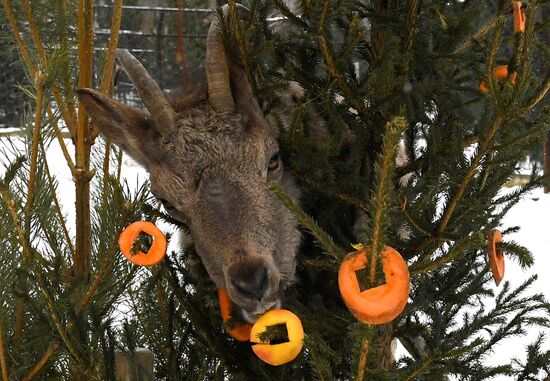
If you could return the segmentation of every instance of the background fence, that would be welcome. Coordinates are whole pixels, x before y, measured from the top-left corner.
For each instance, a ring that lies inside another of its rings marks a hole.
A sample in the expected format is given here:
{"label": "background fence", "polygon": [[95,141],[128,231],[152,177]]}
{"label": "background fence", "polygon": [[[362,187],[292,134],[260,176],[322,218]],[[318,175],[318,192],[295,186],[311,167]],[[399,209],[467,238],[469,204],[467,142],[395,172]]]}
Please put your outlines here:
{"label": "background fence", "polygon": [[[219,0],[136,0],[125,1],[118,47],[128,49],[140,60],[163,89],[177,88],[183,82],[183,67],[176,59],[176,55],[179,37],[183,48],[191,76],[200,79],[204,76],[204,46],[209,25],[214,13],[214,9],[226,2]],[[28,97],[17,88],[20,86],[26,86],[29,82],[18,54],[9,25],[5,21],[3,13],[0,28],[0,95],[0,129],[20,127]],[[103,57],[103,52],[109,39],[112,13],[112,1],[97,0],[95,6],[95,57],[97,68]],[[124,74],[117,84],[116,97],[128,103],[137,105],[141,104],[129,81]]]}

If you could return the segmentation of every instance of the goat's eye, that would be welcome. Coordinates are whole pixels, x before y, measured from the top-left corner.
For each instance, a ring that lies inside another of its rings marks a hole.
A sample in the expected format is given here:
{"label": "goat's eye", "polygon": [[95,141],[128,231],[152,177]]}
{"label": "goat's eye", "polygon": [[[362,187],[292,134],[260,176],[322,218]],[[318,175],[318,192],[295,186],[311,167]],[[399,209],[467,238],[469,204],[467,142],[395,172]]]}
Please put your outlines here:
{"label": "goat's eye", "polygon": [[268,169],[269,171],[273,171],[279,168],[280,164],[280,156],[278,152],[271,157],[269,162],[268,165]]}
{"label": "goat's eye", "polygon": [[164,207],[167,211],[175,209],[172,204],[170,204],[167,200],[162,198],[158,198],[161,203],[162,203]]}

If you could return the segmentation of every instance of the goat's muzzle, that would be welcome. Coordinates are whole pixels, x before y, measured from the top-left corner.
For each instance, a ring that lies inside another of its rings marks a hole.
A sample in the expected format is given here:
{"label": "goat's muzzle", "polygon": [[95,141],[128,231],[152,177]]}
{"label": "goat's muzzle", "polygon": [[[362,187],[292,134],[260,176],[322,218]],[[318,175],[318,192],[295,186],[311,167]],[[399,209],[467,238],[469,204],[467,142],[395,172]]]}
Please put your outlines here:
{"label": "goat's muzzle", "polygon": [[225,269],[225,276],[226,288],[232,301],[241,308],[245,319],[252,322],[256,320],[259,316],[271,308],[280,306],[280,295],[279,288],[280,276],[277,268],[271,258],[257,255],[248,255],[244,254],[236,257]]}

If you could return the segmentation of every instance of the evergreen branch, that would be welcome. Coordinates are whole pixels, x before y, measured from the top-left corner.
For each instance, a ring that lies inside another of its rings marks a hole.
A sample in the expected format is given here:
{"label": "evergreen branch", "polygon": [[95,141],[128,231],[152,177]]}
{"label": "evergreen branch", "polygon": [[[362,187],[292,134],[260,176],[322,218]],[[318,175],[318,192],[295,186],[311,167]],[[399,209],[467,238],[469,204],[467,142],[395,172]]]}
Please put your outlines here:
{"label": "evergreen branch", "polygon": [[42,138],[40,142],[41,149],[44,157],[44,165],[47,178],[50,186],[52,190],[54,205],[56,212],[66,240],[72,255],[74,256],[75,250],[71,239],[68,230],[65,219],[62,212],[61,208],[55,189],[53,180],[46,156],[46,152]]}
{"label": "evergreen branch", "polygon": [[335,193],[328,191],[324,185],[317,181],[305,175],[300,174],[299,179],[304,182],[313,187],[319,191],[331,196],[335,197],[339,199],[344,202],[354,206],[366,212],[369,210],[369,205],[364,201],[352,195],[345,193],[341,192]]}
{"label": "evergreen branch", "polygon": [[420,232],[428,237],[434,241],[438,241],[442,243],[453,240],[453,237],[440,235],[436,236],[426,228],[422,227],[418,221],[411,215],[407,209],[407,199],[405,195],[400,195],[398,196],[400,203],[400,208],[408,222],[416,229]]}
{"label": "evergreen branch", "polygon": [[[50,310],[51,315],[58,332],[63,341],[77,362],[81,362],[78,352],[70,340],[62,325],[61,320],[55,310],[55,305],[54,300],[46,288],[46,284],[40,272],[33,269],[32,271],[35,278]],[[0,183],[0,194],[7,206],[19,237],[20,242],[23,247],[23,255],[26,260],[35,257],[24,232],[21,227],[17,213],[14,206],[14,202],[4,184]],[[36,257],[43,262],[46,262],[44,258],[40,255]]]}
{"label": "evergreen branch", "polygon": [[483,141],[477,153],[471,161],[468,171],[464,176],[455,195],[446,208],[440,220],[437,230],[438,235],[444,231],[448,224],[456,207],[457,207],[470,183],[476,173],[478,165],[479,165],[482,159],[490,148],[497,130],[501,126],[504,121],[503,117],[497,115],[488,131],[484,136]]}
{"label": "evergreen branch", "polygon": [[23,0],[22,2],[31,34],[34,43],[42,66],[46,64],[46,56],[45,52],[40,35],[36,26],[32,12],[32,9],[29,0]]}
{"label": "evergreen branch", "polygon": [[301,18],[293,13],[288,7],[284,1],[278,0],[273,0],[274,5],[279,11],[283,16],[292,21],[303,29],[305,30],[309,30],[309,25]]}
{"label": "evergreen branch", "polygon": [[521,110],[521,114],[527,113],[531,110],[543,100],[550,90],[550,77],[547,77],[544,82],[539,88],[533,96],[527,101],[525,105]]}
{"label": "evergreen branch", "polygon": [[22,155],[18,155],[13,161],[5,170],[4,179],[0,181],[2,181],[7,187],[13,179],[14,179],[18,172],[26,162],[26,156]]}
{"label": "evergreen branch", "polygon": [[331,0],[322,0],[323,2],[323,8],[321,14],[319,18],[319,22],[317,28],[317,33],[322,34],[322,31],[325,26],[325,22],[327,18],[328,12],[330,8],[331,4]]}
{"label": "evergreen branch", "polygon": [[8,365],[6,359],[5,349],[4,338],[4,331],[3,320],[4,319],[0,318],[0,366],[2,371],[2,375],[3,381],[10,381],[8,370]]}
{"label": "evergreen branch", "polygon": [[479,239],[472,241],[472,239],[468,237],[468,238],[458,242],[454,245],[446,255],[441,256],[436,259],[432,261],[418,261],[410,266],[410,270],[411,274],[415,274],[432,271],[437,269],[459,257],[462,254],[473,246],[475,247],[480,245]]}
{"label": "evergreen branch", "polygon": [[199,339],[207,346],[216,351],[218,356],[222,358],[227,362],[235,361],[235,354],[232,353],[227,346],[223,346],[220,341],[215,340],[215,338],[208,328],[205,323],[204,317],[197,308],[192,305],[186,292],[178,283],[177,279],[168,265],[169,261],[160,262],[163,278],[167,280],[179,302],[188,313],[189,320],[193,325]]}
{"label": "evergreen branch", "polygon": [[[23,0],[23,5],[26,15],[27,20],[33,41],[37,51],[41,65],[45,67],[47,59],[43,43],[32,13],[32,8],[28,0]],[[74,108],[69,106],[66,110],[62,105],[64,104],[63,99],[58,86],[56,84],[52,84],[52,93],[56,102],[61,110],[67,126],[72,137],[74,136],[74,127],[76,123],[76,116]],[[32,75],[36,77],[36,70],[30,70]]]}
{"label": "evergreen branch", "polygon": [[[112,260],[116,251],[117,241],[115,240],[111,245],[107,254],[105,258],[102,263],[102,265],[98,274],[94,280],[92,284],[86,293],[80,304],[76,309],[75,312],[77,315],[86,307],[93,297],[96,291],[107,272],[112,263]],[[117,233],[117,238],[122,231],[122,227]]]}
{"label": "evergreen branch", "polygon": [[[358,101],[355,97],[352,90],[340,72],[334,60],[323,31],[322,24],[320,23],[316,31],[316,39],[320,47],[323,59],[331,78],[334,80],[342,92],[343,96],[350,104],[362,117],[363,121],[370,121],[368,115],[368,111],[365,105],[362,101]],[[328,9],[330,5],[330,1],[324,0],[324,9]]]}
{"label": "evergreen branch", "polygon": [[44,281],[40,273],[36,271],[33,271],[33,275],[34,274],[40,289],[45,299],[52,318],[54,324],[62,340],[69,351],[78,364],[84,363],[83,362],[79,353],[76,347],[72,342],[69,336],[67,331],[70,331],[73,325],[73,321],[69,321],[66,326],[67,330],[63,326],[61,320],[56,311],[55,307],[55,303],[53,298],[47,289]]}
{"label": "evergreen branch", "polygon": [[529,268],[533,265],[534,261],[533,255],[531,253],[527,248],[521,245],[514,241],[508,241],[497,244],[497,248],[509,254],[514,255],[517,260],[522,268],[523,269]]}
{"label": "evergreen branch", "polygon": [[243,67],[246,77],[249,79],[251,86],[254,86],[254,80],[247,57],[248,57],[246,45],[245,40],[242,35],[240,18],[238,8],[237,10],[236,0],[228,0],[229,10],[229,15],[231,22],[232,30],[239,50],[240,62]]}
{"label": "evergreen branch", "polygon": [[498,110],[498,100],[497,95],[495,92],[495,80],[493,71],[494,67],[494,61],[498,51],[500,45],[502,33],[504,25],[505,17],[501,15],[497,19],[497,24],[490,48],[487,65],[488,69],[488,84],[490,93],[492,98],[493,98]]}
{"label": "evergreen branch", "polygon": [[[519,90],[523,88],[526,80],[531,62],[529,58],[531,54],[532,48],[535,42],[535,14],[538,7],[538,0],[531,0],[527,8],[526,13],[525,31],[522,33],[514,33],[514,50],[511,62],[511,72],[519,64],[521,65],[514,92],[514,94],[517,94]],[[509,76],[512,74],[510,71]]]}
{"label": "evergreen branch", "polygon": [[272,181],[269,184],[268,188],[291,213],[294,217],[303,227],[307,229],[321,246],[325,250],[334,258],[339,261],[343,258],[344,254],[342,250],[336,245],[330,235],[321,228],[314,219],[302,210],[289,196],[285,194],[281,187],[277,183]]}
{"label": "evergreen branch", "polygon": [[10,26],[14,35],[19,51],[19,53],[22,59],[30,73],[34,76],[36,68],[25,43],[21,36],[15,17],[13,10],[10,5],[8,0],[2,0],[3,6]]}
{"label": "evergreen branch", "polygon": [[475,33],[459,45],[453,52],[453,54],[459,54],[464,52],[472,43],[488,34],[497,24],[498,18],[497,16],[494,16]]}
{"label": "evergreen branch", "polygon": [[405,25],[406,35],[403,46],[403,52],[405,59],[403,66],[403,74],[405,78],[409,76],[409,69],[412,58],[410,52],[412,51],[413,43],[413,30],[418,14],[420,0],[407,0],[407,13]]}
{"label": "evergreen branch", "polygon": [[457,357],[462,355],[481,345],[483,340],[478,338],[471,343],[462,347],[452,350],[446,352],[434,351],[431,356],[424,359],[411,374],[409,374],[405,381],[413,381],[417,379],[420,374],[421,374],[434,363],[436,363],[442,360],[449,358]]}
{"label": "evergreen branch", "polygon": [[15,208],[15,203],[9,192],[8,188],[0,181],[0,196],[2,196],[10,214],[12,220],[15,226],[16,232],[23,248],[23,256],[27,258],[32,258],[32,251],[27,240],[24,232],[21,227],[19,217],[16,209]]}
{"label": "evergreen branch", "polygon": [[359,357],[358,365],[357,370],[357,375],[356,380],[359,381],[363,381],[365,376],[367,361],[368,357],[369,343],[367,339],[363,339],[361,346],[361,351]]}
{"label": "evergreen branch", "polygon": [[27,376],[22,379],[22,381],[30,381],[39,374],[51,358],[57,351],[60,347],[58,343],[54,343],[49,346],[47,351],[39,360],[36,364],[27,375]]}
{"label": "evergreen branch", "polygon": [[369,221],[367,230],[370,236],[369,251],[370,256],[369,265],[370,280],[371,284],[375,284],[375,278],[381,251],[384,246],[384,240],[385,232],[389,223],[388,218],[388,214],[391,203],[392,195],[392,183],[396,152],[399,137],[408,125],[403,117],[396,117],[390,122],[386,122],[386,130],[383,139],[382,148],[375,166],[375,180],[374,190],[372,195],[370,208],[372,217]]}
{"label": "evergreen branch", "polygon": [[103,180],[102,185],[103,183],[103,203],[107,202],[107,191],[109,180],[110,163],[111,155],[110,156],[112,144],[109,138],[105,136],[104,138],[105,148],[104,156],[103,161],[102,168]]}
{"label": "evergreen branch", "polygon": [[27,187],[27,201],[24,210],[25,220],[25,227],[30,234],[30,224],[31,214],[34,198],[34,193],[36,181],[36,173],[38,157],[39,142],[41,138],[40,130],[42,121],[43,105],[45,93],[42,81],[40,74],[35,79],[35,85],[37,89],[37,102],[35,114],[34,126],[31,150],[31,157],[29,179]]}
{"label": "evergreen branch", "polygon": [[[8,20],[10,26],[17,43],[21,57],[32,77],[34,77],[37,69],[31,58],[29,51],[24,41],[21,36],[13,11],[7,0],[2,0],[3,4]],[[52,89],[53,94],[62,114],[71,135],[74,136],[74,127],[76,123],[74,118],[71,114],[70,110],[67,112],[63,106],[63,102],[61,96],[58,92],[55,84]],[[75,174],[74,165],[60,132],[56,124],[53,124],[61,148],[73,175]],[[50,117],[54,116],[49,105],[48,106],[47,111]],[[32,26],[34,23],[31,18]]]}

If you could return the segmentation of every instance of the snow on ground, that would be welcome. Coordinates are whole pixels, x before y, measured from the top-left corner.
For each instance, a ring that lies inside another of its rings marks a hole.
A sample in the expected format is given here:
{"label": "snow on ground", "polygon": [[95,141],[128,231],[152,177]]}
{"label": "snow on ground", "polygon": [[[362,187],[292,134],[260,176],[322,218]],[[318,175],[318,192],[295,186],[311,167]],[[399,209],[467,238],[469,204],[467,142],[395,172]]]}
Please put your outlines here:
{"label": "snow on ground", "polygon": [[[506,272],[504,280],[510,281],[512,288],[516,287],[526,280],[531,274],[538,274],[539,278],[530,292],[542,292],[550,301],[550,276],[544,273],[550,269],[550,224],[546,221],[550,214],[550,194],[544,194],[539,188],[510,210],[503,222],[502,228],[516,225],[521,226],[521,230],[505,238],[514,240],[530,249],[535,259],[535,265],[524,273],[516,262],[506,261]],[[60,149],[57,144],[52,144],[48,151],[48,160],[52,173],[59,182],[58,196],[62,203],[64,213],[68,216],[68,226],[74,226],[74,206],[75,198],[72,178]],[[531,329],[528,335],[520,339],[508,340],[497,347],[493,356],[486,360],[491,364],[500,364],[508,362],[512,358],[525,359],[525,346],[533,342],[540,333],[538,329]],[[137,187],[148,179],[147,173],[127,156],[124,156],[122,173],[129,185]],[[397,357],[403,356],[406,352],[402,346],[398,343]],[[3,137],[0,140],[0,153],[6,145],[7,138]],[[174,250],[177,244],[173,239],[169,250]],[[546,343],[545,348],[550,349],[550,336]],[[17,147],[22,148],[22,142],[15,142]],[[67,140],[68,147],[72,151],[72,144]],[[501,376],[498,381],[508,379]],[[165,230],[169,227],[160,226]],[[0,175],[4,169],[0,168]]]}

